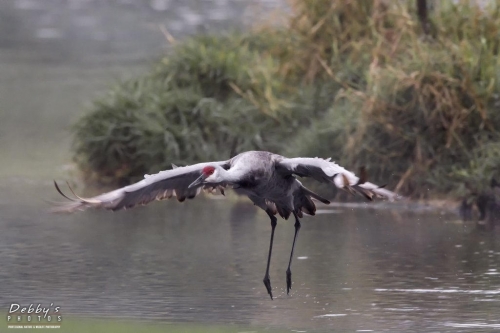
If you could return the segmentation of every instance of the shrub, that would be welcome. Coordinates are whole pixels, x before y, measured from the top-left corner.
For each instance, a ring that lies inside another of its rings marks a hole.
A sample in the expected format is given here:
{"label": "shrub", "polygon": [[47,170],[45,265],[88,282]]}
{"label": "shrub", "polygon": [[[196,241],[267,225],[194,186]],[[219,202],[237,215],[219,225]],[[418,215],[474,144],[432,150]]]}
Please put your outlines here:
{"label": "shrub", "polygon": [[292,133],[300,118],[300,113],[285,110],[279,97],[283,88],[275,73],[277,67],[273,59],[254,51],[241,35],[225,36],[198,36],[180,44],[145,76],[119,84],[104,97],[94,103],[93,110],[80,119],[75,127],[75,160],[88,180],[104,184],[120,183],[125,184],[142,177],[146,173],[151,173],[170,167],[171,163],[184,165],[206,160],[220,160],[227,159],[239,152],[254,149],[280,151],[285,143],[284,138]]}
{"label": "shrub", "polygon": [[225,159],[244,150],[263,149],[291,155],[314,155],[331,157],[351,168],[365,164],[373,181],[389,182],[391,187],[404,194],[423,197],[432,189],[433,193],[459,192],[461,181],[478,181],[482,172],[487,180],[497,170],[482,167],[496,162],[500,116],[496,110],[500,105],[500,63],[499,56],[500,9],[494,1],[480,7],[469,1],[437,1],[429,13],[430,28],[422,29],[412,2],[350,0],[342,1],[320,0],[290,0],[290,11],[282,25],[262,24],[248,33],[223,36],[202,35],[181,42],[146,76],[121,84],[94,105],[93,111],[82,118],[76,127],[75,146],[78,165],[93,179],[107,183],[118,178],[124,182],[167,167],[170,163],[185,164],[205,160]]}
{"label": "shrub", "polygon": [[[316,2],[294,1],[295,9],[290,29],[299,35],[297,48],[302,50],[294,60],[300,62],[300,75],[306,76],[310,74],[314,81],[331,80],[342,86],[342,98],[337,98],[332,107],[336,111],[332,121],[343,123],[345,116],[356,118],[355,127],[347,126],[345,144],[340,151],[341,160],[350,166],[365,164],[374,180],[394,183],[397,191],[418,197],[427,195],[429,188],[436,193],[448,193],[456,189],[460,182],[453,174],[456,169],[467,170],[472,159],[477,165],[482,163],[471,151],[490,142],[496,135],[500,119],[497,111],[499,87],[498,33],[500,28],[500,12],[494,3],[484,9],[467,2],[441,1],[431,13],[434,35],[429,37],[423,34],[410,2],[320,1]],[[317,130],[316,135],[304,142],[321,142],[324,136],[338,137],[339,127],[323,125],[324,130]],[[302,132],[303,137],[316,132],[307,129]]]}

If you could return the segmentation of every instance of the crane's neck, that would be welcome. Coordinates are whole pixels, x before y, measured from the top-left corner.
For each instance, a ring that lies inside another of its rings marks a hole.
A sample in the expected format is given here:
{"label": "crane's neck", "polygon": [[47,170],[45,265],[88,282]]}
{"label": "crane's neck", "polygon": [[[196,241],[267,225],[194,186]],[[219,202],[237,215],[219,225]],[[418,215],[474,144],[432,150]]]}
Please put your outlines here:
{"label": "crane's neck", "polygon": [[231,184],[236,184],[240,182],[244,175],[241,169],[236,168],[232,168],[228,170],[226,170],[222,168],[221,167],[219,171],[220,173],[220,177],[222,181]]}

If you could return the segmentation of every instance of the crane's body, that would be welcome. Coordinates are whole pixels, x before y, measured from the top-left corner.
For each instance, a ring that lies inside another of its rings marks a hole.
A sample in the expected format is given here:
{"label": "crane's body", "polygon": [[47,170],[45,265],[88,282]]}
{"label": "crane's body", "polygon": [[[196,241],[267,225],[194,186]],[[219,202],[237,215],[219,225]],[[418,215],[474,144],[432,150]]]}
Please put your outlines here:
{"label": "crane's body", "polygon": [[317,199],[325,203],[329,203],[328,200],[324,199],[305,188],[293,175],[281,173],[276,165],[283,159],[281,156],[266,152],[257,151],[240,154],[230,160],[230,166],[226,173],[229,174],[230,185],[238,194],[248,196],[253,203],[264,210],[268,210],[274,214],[278,213],[282,217],[287,219],[294,210],[300,217],[303,212],[314,214],[315,206],[308,196],[312,196]]}
{"label": "crane's body", "polygon": [[90,198],[80,198],[72,199],[63,194],[56,183],[57,190],[64,196],[72,201],[57,206],[52,210],[58,212],[70,212],[93,207],[114,210],[131,208],[139,204],[143,204],[176,196],[179,201],[183,201],[187,198],[193,198],[203,189],[212,190],[219,189],[223,194],[226,187],[232,188],[238,193],[248,196],[253,203],[264,210],[271,219],[272,231],[267,266],[264,283],[271,298],[273,297],[269,277],[269,268],[277,213],[286,220],[292,213],[295,218],[295,234],[287,274],[287,293],[291,287],[291,273],[290,268],[295,242],[300,226],[299,218],[305,214],[314,215],[316,208],[312,198],[328,204],[328,200],[305,188],[295,176],[310,177],[321,182],[326,182],[354,193],[360,193],[369,199],[375,196],[384,197],[392,200],[398,196],[390,191],[366,181],[364,173],[359,177],[328,159],[314,158],[290,158],[264,151],[250,151],[239,154],[227,161],[209,162],[182,167],[178,167],[147,176],[140,182]]}

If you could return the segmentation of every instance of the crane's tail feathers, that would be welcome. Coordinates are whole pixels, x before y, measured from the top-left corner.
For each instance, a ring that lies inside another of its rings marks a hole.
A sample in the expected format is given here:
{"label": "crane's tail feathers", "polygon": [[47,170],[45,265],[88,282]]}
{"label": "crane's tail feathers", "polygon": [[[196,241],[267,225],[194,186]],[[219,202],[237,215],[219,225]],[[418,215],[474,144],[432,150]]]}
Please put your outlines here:
{"label": "crane's tail feathers", "polygon": [[[315,215],[316,210],[316,206],[314,200],[317,200],[325,204],[329,204],[331,202],[324,198],[308,189],[303,186],[301,186],[298,191],[294,193],[294,211],[299,218],[303,217],[303,213],[310,215]],[[287,211],[286,219],[291,212]]]}
{"label": "crane's tail feathers", "polygon": [[305,193],[311,197],[325,204],[330,204],[330,201],[324,198],[308,189],[304,187],[302,188]]}

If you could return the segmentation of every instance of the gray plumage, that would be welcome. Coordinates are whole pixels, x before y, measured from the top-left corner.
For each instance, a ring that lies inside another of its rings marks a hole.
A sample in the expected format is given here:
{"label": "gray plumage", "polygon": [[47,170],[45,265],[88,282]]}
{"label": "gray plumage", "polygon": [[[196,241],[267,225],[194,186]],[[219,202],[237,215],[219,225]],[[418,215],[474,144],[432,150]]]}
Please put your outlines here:
{"label": "gray plumage", "polygon": [[[310,199],[315,199],[327,204],[329,201],[307,189],[294,176],[310,177],[318,181],[328,183],[355,193],[360,193],[370,199],[375,196],[388,198],[392,200],[398,196],[392,192],[365,181],[357,177],[352,173],[328,159],[314,158],[288,158],[272,153],[261,151],[248,151],[240,154],[227,161],[201,163],[183,167],[172,165],[174,169],[162,171],[153,175],[145,175],[144,179],[134,184],[90,198],[77,197],[74,201],[59,204],[51,210],[55,212],[70,212],[94,207],[115,210],[131,208],[137,205],[144,205],[152,201],[167,199],[175,196],[180,201],[193,198],[203,189],[213,191],[218,189],[222,191],[227,187],[233,188],[237,193],[246,195],[259,207],[273,214],[277,213],[284,218],[288,218],[292,212],[296,212],[301,217],[303,212],[313,216],[316,209],[314,202]],[[189,186],[203,175],[202,170],[208,166],[214,167],[214,173],[195,186]]]}

